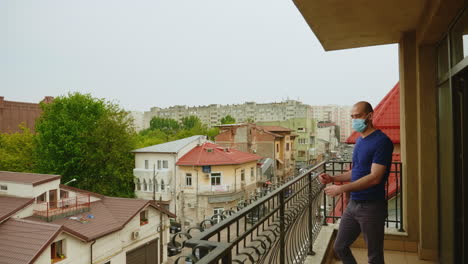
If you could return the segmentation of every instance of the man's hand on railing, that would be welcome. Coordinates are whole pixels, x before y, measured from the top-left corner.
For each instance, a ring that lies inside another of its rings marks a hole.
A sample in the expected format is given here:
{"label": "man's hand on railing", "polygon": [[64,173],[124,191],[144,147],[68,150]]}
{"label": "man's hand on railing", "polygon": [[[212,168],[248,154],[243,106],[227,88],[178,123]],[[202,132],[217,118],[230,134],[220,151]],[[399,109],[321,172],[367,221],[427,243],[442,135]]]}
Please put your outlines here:
{"label": "man's hand on railing", "polygon": [[333,181],[332,177],[328,174],[327,173],[323,173],[319,175],[319,179],[322,184],[328,184],[332,182],[333,182]]}

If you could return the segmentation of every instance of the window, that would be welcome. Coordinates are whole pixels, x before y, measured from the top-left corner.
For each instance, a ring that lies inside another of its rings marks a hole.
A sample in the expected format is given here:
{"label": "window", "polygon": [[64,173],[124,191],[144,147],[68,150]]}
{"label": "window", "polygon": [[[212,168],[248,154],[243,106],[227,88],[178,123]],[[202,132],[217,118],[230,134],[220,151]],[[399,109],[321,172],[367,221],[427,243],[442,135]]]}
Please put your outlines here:
{"label": "window", "polygon": [[0,185],[0,190],[3,191],[7,191],[8,190],[8,186],[6,185]]}
{"label": "window", "polygon": [[221,185],[221,173],[211,173],[211,185],[214,186]]}
{"label": "window", "polygon": [[164,191],[165,189],[165,184],[163,180],[161,180],[161,191]]}
{"label": "window", "polygon": [[143,183],[143,191],[147,191],[148,189],[146,188],[148,188],[146,180],[144,178]]}
{"label": "window", "polygon": [[305,151],[298,151],[298,156],[301,157],[305,157]]}
{"label": "window", "polygon": [[163,168],[167,169],[168,167],[168,161],[167,160],[163,160]]}
{"label": "window", "polygon": [[289,143],[286,143],[286,151],[289,151]]}
{"label": "window", "polygon": [[36,197],[36,203],[41,203],[46,202],[46,192],[45,192],[40,195]]}
{"label": "window", "polygon": [[241,181],[245,181],[245,171],[243,168],[241,171]]}
{"label": "window", "polygon": [[148,219],[148,210],[144,210],[140,212],[140,226],[147,224],[149,220]]}
{"label": "window", "polygon": [[192,174],[190,173],[186,173],[186,186],[192,186]]}
{"label": "window", "polygon": [[136,190],[140,191],[141,189],[141,183],[139,178],[137,178],[135,182],[136,188]]}
{"label": "window", "polygon": [[297,128],[297,131],[300,132],[306,132],[306,129],[304,128]]}
{"label": "window", "polygon": [[160,160],[158,160],[157,163],[157,168],[158,170],[161,169],[162,165],[162,161]]}
{"label": "window", "polygon": [[66,258],[65,251],[65,245],[64,240],[60,240],[51,244],[51,257],[52,263],[54,263],[62,260]]}
{"label": "window", "polygon": [[151,193],[153,190],[153,182],[150,178],[148,186],[148,189]]}
{"label": "window", "polygon": [[60,198],[63,199],[67,198],[69,197],[69,193],[68,191],[60,190]]}
{"label": "window", "polygon": [[254,181],[255,180],[255,176],[254,167],[251,167],[250,172],[251,177],[251,181]]}
{"label": "window", "polygon": [[276,152],[279,152],[279,144],[276,144]]}
{"label": "window", "polygon": [[149,161],[147,160],[145,160],[145,169],[149,169]]}

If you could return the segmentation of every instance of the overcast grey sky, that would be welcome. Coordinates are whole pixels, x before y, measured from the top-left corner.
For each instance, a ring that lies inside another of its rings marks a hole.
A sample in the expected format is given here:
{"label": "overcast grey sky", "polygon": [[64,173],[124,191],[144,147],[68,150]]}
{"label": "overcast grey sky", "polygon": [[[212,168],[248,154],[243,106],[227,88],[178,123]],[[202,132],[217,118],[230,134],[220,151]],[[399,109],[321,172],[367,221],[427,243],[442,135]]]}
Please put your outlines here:
{"label": "overcast grey sky", "polygon": [[325,52],[291,0],[133,0],[82,0],[78,1],[52,0],[0,0],[0,96],[5,96],[5,100],[37,102],[47,95],[58,96],[75,90],[117,102],[126,109],[144,111],[154,106],[165,107],[178,104],[194,105],[242,103],[246,101],[267,102],[280,101],[287,98],[299,100],[312,105],[333,104],[349,105],[359,100],[367,100],[376,105],[398,80],[398,45],[391,45],[330,52]]}

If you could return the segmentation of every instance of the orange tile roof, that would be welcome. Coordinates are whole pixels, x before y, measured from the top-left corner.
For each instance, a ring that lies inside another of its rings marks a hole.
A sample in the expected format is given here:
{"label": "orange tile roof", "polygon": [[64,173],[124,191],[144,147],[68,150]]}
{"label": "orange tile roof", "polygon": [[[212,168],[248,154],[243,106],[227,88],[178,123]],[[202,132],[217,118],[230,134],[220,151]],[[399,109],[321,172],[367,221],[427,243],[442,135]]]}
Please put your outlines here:
{"label": "orange tile roof", "polygon": [[226,148],[216,144],[209,142],[207,142],[194,148],[186,154],[179,159],[176,164],[180,166],[188,165],[193,166],[216,165],[221,165],[242,164],[247,162],[256,161],[262,159],[262,157],[257,155],[241,151],[231,148],[226,149]]}
{"label": "orange tile roof", "polygon": [[[400,143],[400,105],[399,86],[400,88],[399,81],[374,109],[373,123],[374,127],[381,130],[391,139],[393,143]],[[351,144],[355,144],[357,139],[361,135],[355,131],[347,138],[346,143]]]}

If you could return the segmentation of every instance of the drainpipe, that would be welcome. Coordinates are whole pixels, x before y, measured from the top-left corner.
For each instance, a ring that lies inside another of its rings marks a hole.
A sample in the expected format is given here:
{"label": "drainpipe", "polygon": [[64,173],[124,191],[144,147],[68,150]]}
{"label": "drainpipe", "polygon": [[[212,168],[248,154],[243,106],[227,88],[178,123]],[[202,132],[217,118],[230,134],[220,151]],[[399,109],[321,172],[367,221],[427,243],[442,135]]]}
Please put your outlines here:
{"label": "drainpipe", "polygon": [[93,262],[93,246],[96,242],[96,240],[95,240],[91,243],[90,248],[90,264],[94,263]]}

